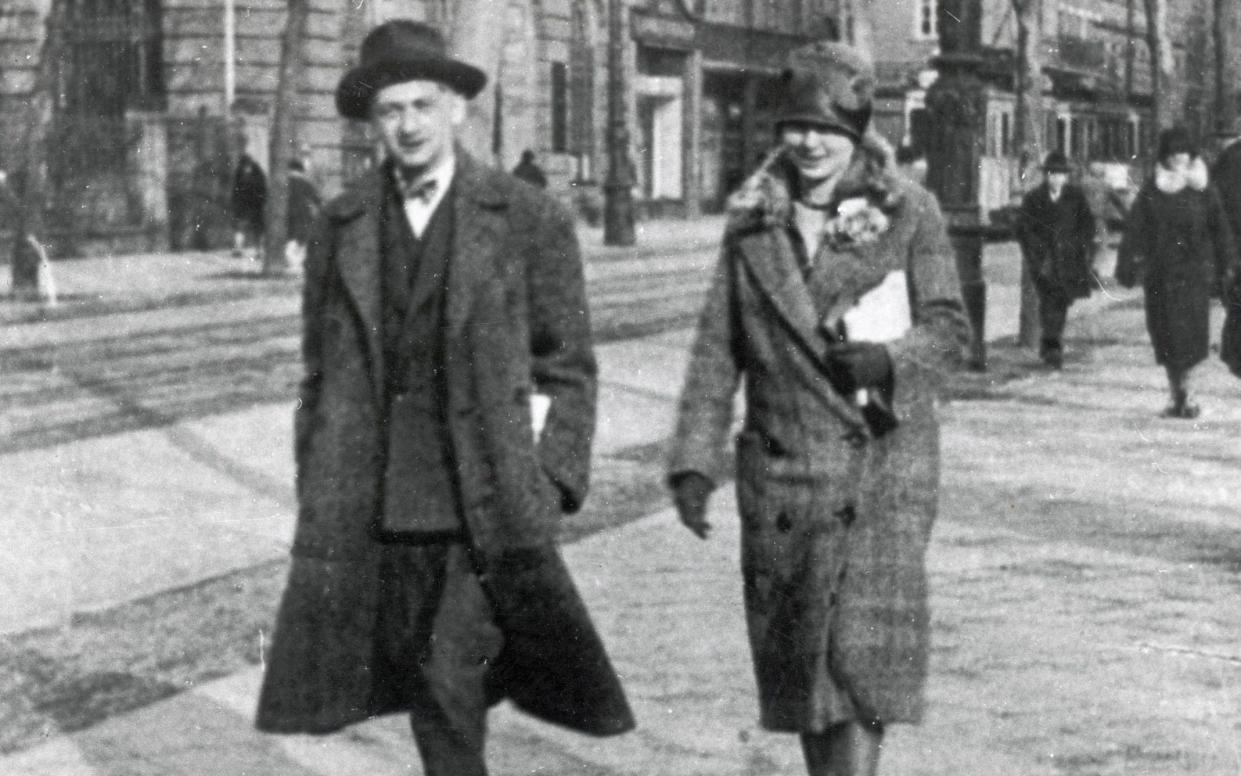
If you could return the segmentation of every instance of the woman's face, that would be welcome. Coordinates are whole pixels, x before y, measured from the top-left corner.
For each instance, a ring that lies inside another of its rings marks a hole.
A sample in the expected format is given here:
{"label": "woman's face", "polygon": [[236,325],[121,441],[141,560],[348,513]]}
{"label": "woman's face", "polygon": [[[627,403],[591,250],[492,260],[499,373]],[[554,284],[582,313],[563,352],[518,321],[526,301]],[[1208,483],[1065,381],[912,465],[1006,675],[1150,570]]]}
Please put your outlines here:
{"label": "woman's face", "polygon": [[1188,169],[1191,157],[1189,153],[1176,153],[1168,156],[1163,159],[1162,163],[1165,168],[1171,171],[1178,172],[1182,172]]}
{"label": "woman's face", "polygon": [[786,157],[797,169],[804,181],[816,183],[835,177],[848,166],[856,147],[855,140],[823,125],[794,121],[781,124],[781,140],[786,149]]}

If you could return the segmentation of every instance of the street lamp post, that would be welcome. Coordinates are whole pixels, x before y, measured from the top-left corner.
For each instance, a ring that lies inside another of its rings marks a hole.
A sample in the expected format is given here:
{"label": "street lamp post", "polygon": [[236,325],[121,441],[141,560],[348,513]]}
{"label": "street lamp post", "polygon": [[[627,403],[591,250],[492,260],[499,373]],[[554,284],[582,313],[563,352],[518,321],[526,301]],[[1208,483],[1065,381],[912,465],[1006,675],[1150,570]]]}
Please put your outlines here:
{"label": "street lamp post", "polygon": [[981,372],[986,366],[985,339],[985,303],[986,289],[981,260],[984,239],[996,235],[983,219],[979,202],[980,166],[985,136],[986,88],[981,76],[984,61],[981,51],[981,0],[939,0],[937,19],[940,54],[933,63],[938,73],[937,81],[927,90],[926,100],[930,121],[927,185],[937,195],[946,217],[955,250],[963,298],[973,330],[969,366]]}
{"label": "street lamp post", "polygon": [[629,155],[629,137],[626,114],[626,84],[624,54],[624,0],[609,0],[608,79],[607,141],[608,145],[608,172],[604,187],[604,241],[606,245],[627,246],[635,244],[634,211],[632,196],[633,170]]}

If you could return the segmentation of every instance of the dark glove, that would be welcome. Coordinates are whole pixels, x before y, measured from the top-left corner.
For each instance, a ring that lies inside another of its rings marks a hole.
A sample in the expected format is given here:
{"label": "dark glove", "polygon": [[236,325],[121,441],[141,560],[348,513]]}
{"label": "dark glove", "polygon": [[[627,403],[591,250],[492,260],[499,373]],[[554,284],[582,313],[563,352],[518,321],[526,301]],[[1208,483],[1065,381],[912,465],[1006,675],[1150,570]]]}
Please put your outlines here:
{"label": "dark glove", "polygon": [[707,539],[712,526],[706,519],[706,509],[709,496],[714,488],[714,484],[708,477],[693,471],[675,473],[670,479],[670,486],[673,492],[673,500],[681,522],[699,538]]}
{"label": "dark glove", "polygon": [[886,385],[893,375],[893,365],[886,347],[882,344],[870,342],[845,342],[830,346],[827,355],[827,367],[833,383],[843,395],[849,396],[861,388],[870,388]]}

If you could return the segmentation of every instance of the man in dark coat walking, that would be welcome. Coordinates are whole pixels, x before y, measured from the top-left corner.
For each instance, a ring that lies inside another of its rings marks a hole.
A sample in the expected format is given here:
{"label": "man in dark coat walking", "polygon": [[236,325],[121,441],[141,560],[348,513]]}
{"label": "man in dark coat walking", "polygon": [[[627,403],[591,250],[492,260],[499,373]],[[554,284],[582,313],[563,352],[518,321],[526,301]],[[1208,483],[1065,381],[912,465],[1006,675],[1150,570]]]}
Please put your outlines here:
{"label": "man in dark coat walking", "polygon": [[234,170],[231,197],[231,207],[234,225],[234,254],[240,256],[247,245],[253,245],[260,253],[262,249],[262,239],[265,229],[265,210],[267,194],[267,181],[265,173],[258,163],[246,150],[247,139],[242,135],[239,139],[239,157]]}
{"label": "man in dark coat walking", "polygon": [[1231,234],[1235,237],[1241,234],[1241,141],[1241,116],[1235,120],[1223,148],[1211,169],[1210,177],[1218,193]]}
{"label": "man in dark coat walking", "polygon": [[449,57],[438,29],[408,20],[392,20],[374,29],[361,44],[360,63],[343,77],[336,94],[338,111],[347,118],[370,120],[389,157],[327,206],[310,239],[305,274],[303,358],[306,366],[294,423],[299,511],[288,586],[283,597],[259,704],[257,726],[272,733],[329,732],[379,714],[407,711],[427,776],[483,776],[486,710],[504,697],[544,720],[596,735],[620,734],[633,726],[632,716],[611,665],[555,544],[560,517],[579,508],[586,493],[595,414],[596,374],[578,245],[570,218],[553,199],[473,160],[453,143],[466,104],[486,83],[482,71]]}
{"label": "man in dark coat walking", "polygon": [[537,163],[534,151],[527,149],[522,152],[520,161],[511,171],[514,176],[531,184],[541,189],[546,189],[548,182],[546,176]]}
{"label": "man in dark coat walking", "polygon": [[1025,196],[1018,214],[1017,236],[1038,295],[1042,335],[1039,354],[1045,363],[1058,370],[1063,364],[1063,334],[1069,308],[1075,300],[1090,296],[1093,285],[1091,266],[1097,232],[1096,221],[1086,196],[1079,186],[1069,183],[1070,166],[1062,152],[1052,151],[1044,161],[1045,181]]}

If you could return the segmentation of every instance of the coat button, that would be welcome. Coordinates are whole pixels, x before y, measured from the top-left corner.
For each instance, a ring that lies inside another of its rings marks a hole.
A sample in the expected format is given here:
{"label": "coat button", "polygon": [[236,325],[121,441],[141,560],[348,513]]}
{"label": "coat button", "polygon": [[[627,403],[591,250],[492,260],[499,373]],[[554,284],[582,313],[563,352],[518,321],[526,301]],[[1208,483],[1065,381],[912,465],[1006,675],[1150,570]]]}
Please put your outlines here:
{"label": "coat button", "polygon": [[846,527],[850,526],[856,519],[856,507],[852,504],[847,504],[836,510],[834,514]]}

